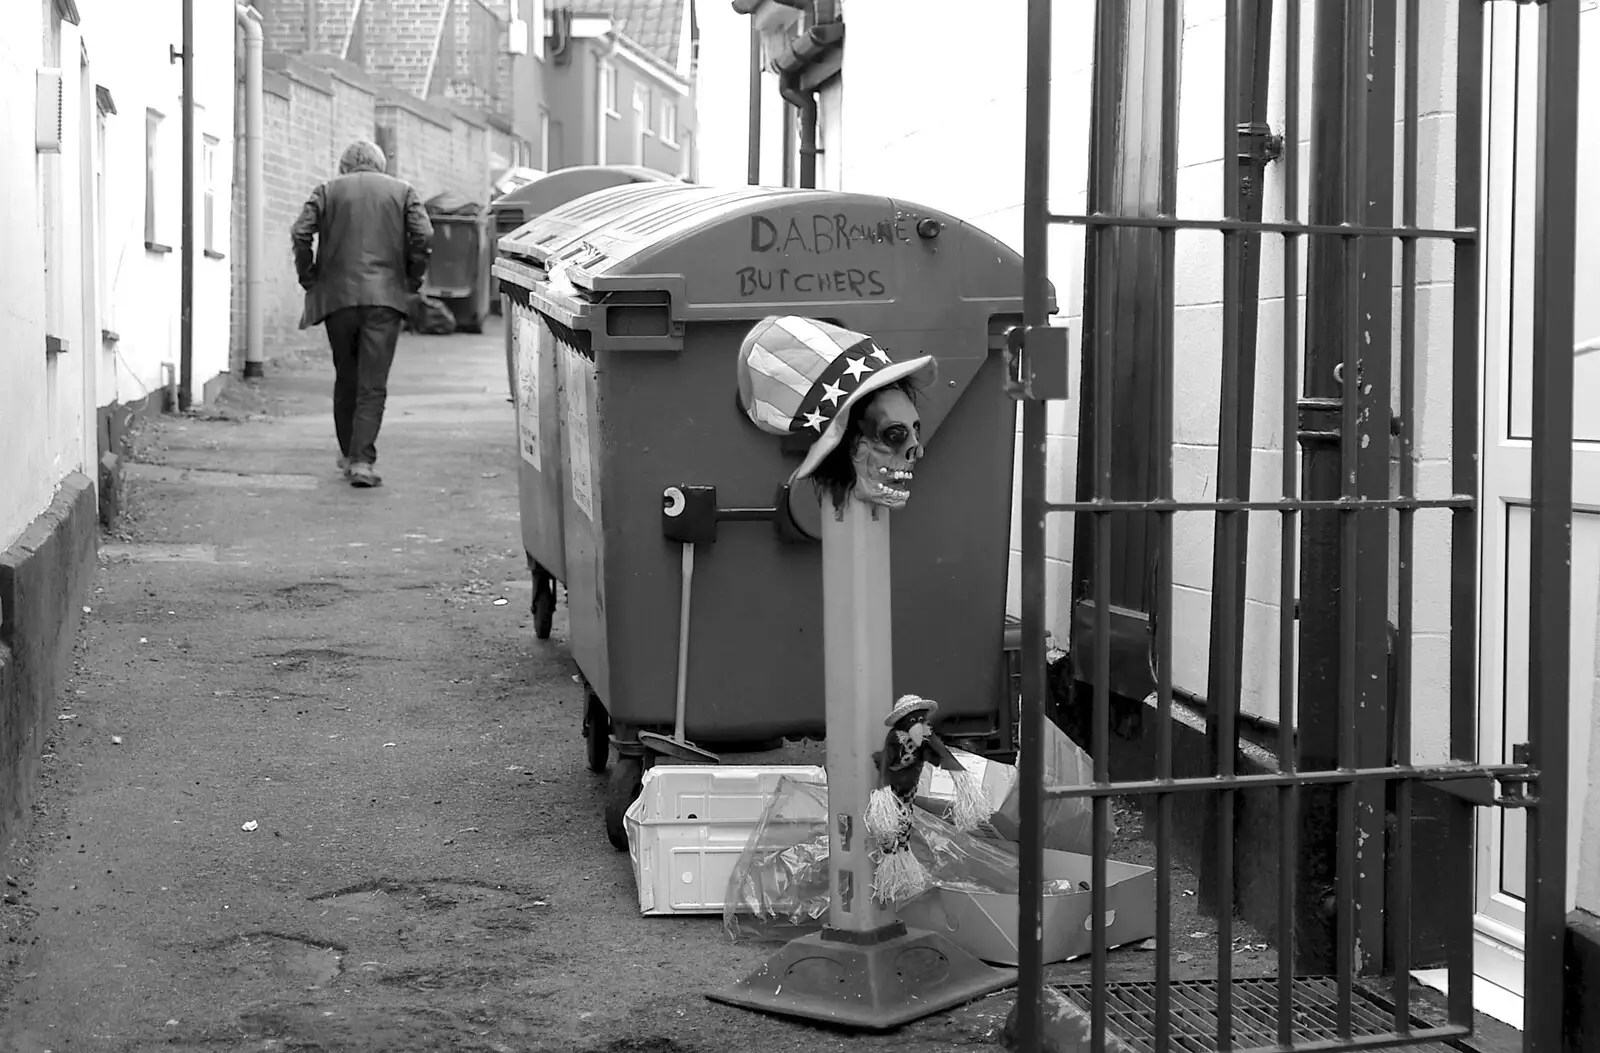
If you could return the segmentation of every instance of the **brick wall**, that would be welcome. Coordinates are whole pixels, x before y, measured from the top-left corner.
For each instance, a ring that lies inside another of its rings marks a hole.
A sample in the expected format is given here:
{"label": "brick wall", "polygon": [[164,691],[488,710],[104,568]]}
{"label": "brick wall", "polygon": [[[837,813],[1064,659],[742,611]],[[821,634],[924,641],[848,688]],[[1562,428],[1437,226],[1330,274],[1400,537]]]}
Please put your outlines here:
{"label": "brick wall", "polygon": [[448,0],[366,0],[370,7],[366,28],[366,68],[396,88],[418,98],[425,97],[428,90],[428,78]]}
{"label": "brick wall", "polygon": [[[268,50],[296,54],[310,51],[343,55],[357,0],[257,0],[255,5],[263,17],[265,46]],[[316,27],[315,39],[308,44],[306,27],[308,7],[315,5]]]}
{"label": "brick wall", "polygon": [[[374,136],[376,89],[360,82],[359,74],[331,57],[293,58],[279,54],[267,54],[263,90],[264,219],[264,325],[265,353],[268,358],[292,351],[319,351],[325,343],[321,329],[299,330],[303,296],[296,280],[288,232],[313,187],[336,173],[338,158],[350,141]],[[233,245],[234,266],[233,361],[241,364],[244,351],[244,193],[235,194]],[[236,138],[235,169],[236,187],[245,188],[244,135]]]}
{"label": "brick wall", "polygon": [[375,118],[387,141],[393,143],[391,173],[411,183],[425,200],[447,189],[486,204],[491,177],[488,126],[457,113],[391,92],[378,102]]}

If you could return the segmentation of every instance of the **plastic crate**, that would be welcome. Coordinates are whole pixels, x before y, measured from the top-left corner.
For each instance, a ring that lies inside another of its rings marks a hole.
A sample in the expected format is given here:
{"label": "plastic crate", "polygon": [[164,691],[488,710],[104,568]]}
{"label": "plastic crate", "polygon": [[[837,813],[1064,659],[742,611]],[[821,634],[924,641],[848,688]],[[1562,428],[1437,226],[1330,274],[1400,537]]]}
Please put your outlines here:
{"label": "plastic crate", "polygon": [[644,773],[640,795],[626,811],[624,819],[642,915],[721,913],[730,877],[781,778],[786,776],[803,783],[826,784],[826,770],[820,766],[698,766],[656,765]]}

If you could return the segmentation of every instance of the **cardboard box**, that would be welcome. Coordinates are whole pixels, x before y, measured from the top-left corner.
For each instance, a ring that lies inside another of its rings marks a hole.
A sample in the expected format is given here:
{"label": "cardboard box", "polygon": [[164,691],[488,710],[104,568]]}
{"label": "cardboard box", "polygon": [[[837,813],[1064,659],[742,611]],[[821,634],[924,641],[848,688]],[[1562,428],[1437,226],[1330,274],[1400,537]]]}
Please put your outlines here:
{"label": "cardboard box", "polygon": [[[951,755],[961,763],[966,770],[979,780],[994,810],[998,810],[1007,798],[1017,777],[1017,768],[959,749],[950,749]],[[916,792],[917,804],[936,814],[943,814],[955,799],[954,773],[930,764],[924,764]]]}
{"label": "cardboard box", "polygon": [[[1001,965],[1018,965],[1017,936],[1018,896],[939,887],[901,907],[897,912],[907,926],[943,933],[957,945],[984,960]],[[1091,891],[1079,889],[1079,882],[1090,882],[1093,864],[1090,856],[1046,849],[1044,853],[1044,877],[1074,891],[1048,892],[1043,898],[1042,926],[1044,961],[1048,964],[1092,953]],[[1148,939],[1155,934],[1155,884],[1153,868],[1108,860],[1106,866],[1108,878],[1105,943],[1108,949]]]}
{"label": "cardboard box", "polygon": [[[781,778],[825,785],[826,773],[822,766],[725,765],[657,765],[645,771],[640,795],[623,815],[642,915],[721,914],[731,875]],[[826,823],[824,812],[815,818]]]}

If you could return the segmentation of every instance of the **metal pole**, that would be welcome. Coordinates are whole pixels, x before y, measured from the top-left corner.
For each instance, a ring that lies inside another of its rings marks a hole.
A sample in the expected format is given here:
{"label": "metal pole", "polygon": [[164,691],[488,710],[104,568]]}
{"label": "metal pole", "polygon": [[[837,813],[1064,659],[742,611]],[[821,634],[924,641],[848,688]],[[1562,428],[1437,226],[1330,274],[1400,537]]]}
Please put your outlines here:
{"label": "metal pole", "polygon": [[[1020,839],[1018,923],[1019,974],[1016,1007],[1016,1049],[1032,1051],[1042,1048],[1042,1001],[1043,969],[1041,932],[1043,869],[1042,812],[1044,731],[1047,696],[1045,645],[1046,591],[1045,530],[1047,405],[1039,400],[1023,400],[1020,546],[1021,550],[1022,698],[1019,755],[1019,809]],[[1024,325],[1048,325],[1049,289],[1047,274],[1052,0],[1029,0],[1026,74],[1023,244],[1024,266]]]}
{"label": "metal pole", "polygon": [[194,0],[183,0],[181,13],[182,25],[182,163],[181,184],[182,202],[181,223],[180,358],[179,411],[187,412],[193,402],[193,342],[194,236],[194,105],[193,50]]}
{"label": "metal pole", "polygon": [[1573,434],[1575,214],[1578,130],[1579,19],[1577,3],[1543,5],[1539,9],[1541,79],[1537,119],[1538,161],[1532,357],[1531,544],[1530,565],[1533,590],[1529,626],[1529,721],[1531,760],[1540,772],[1528,832],[1525,1036],[1529,1053],[1559,1053],[1563,1049],[1568,829]]}
{"label": "metal pole", "polygon": [[750,21],[749,94],[747,161],[747,183],[752,186],[761,184],[761,161],[762,103],[761,35],[753,16]]}
{"label": "metal pole", "polygon": [[[1341,512],[1307,511],[1301,515],[1301,571],[1298,613],[1300,636],[1298,680],[1298,767],[1305,772],[1339,767],[1341,663],[1340,558]],[[1308,236],[1307,265],[1306,347],[1297,436],[1303,452],[1301,497],[1329,500],[1341,496],[1342,371],[1347,301],[1356,291],[1347,289],[1343,238]],[[1346,215],[1346,189],[1349,181],[1346,92],[1348,69],[1347,24],[1354,0],[1317,0],[1314,10],[1309,199],[1308,218],[1311,223],[1332,225],[1358,218]],[[1325,786],[1306,786],[1299,795],[1296,931],[1293,940],[1280,939],[1280,947],[1295,947],[1297,969],[1329,973],[1335,966],[1334,916],[1323,906],[1335,881],[1337,852],[1336,793]]]}
{"label": "metal pole", "polygon": [[262,75],[263,29],[253,8],[241,7],[238,16],[245,33],[246,47],[245,91],[246,125],[246,339],[244,369],[245,378],[263,376],[264,346],[264,187]]}

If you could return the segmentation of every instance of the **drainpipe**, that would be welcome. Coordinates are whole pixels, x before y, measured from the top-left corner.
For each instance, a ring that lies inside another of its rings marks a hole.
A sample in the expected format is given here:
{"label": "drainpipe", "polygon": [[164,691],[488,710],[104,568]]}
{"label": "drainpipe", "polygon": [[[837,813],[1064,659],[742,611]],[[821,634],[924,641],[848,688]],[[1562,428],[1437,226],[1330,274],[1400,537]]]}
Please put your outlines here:
{"label": "drainpipe", "polygon": [[774,65],[780,76],[780,95],[799,112],[799,129],[800,187],[815,188],[817,145],[817,102],[814,89],[802,88],[801,81],[807,70],[832,49],[843,45],[844,26],[834,5],[826,2],[817,2],[817,21],[807,31],[788,44]]}
{"label": "drainpipe", "polygon": [[808,189],[816,187],[817,125],[818,105],[814,93],[798,87],[799,69],[792,72],[784,72],[780,78],[780,94],[785,101],[796,108],[799,114],[799,187]]}
{"label": "drainpipe", "polygon": [[761,111],[762,59],[761,33],[753,17],[750,27],[748,143],[747,164],[747,181],[749,185],[760,185],[760,174],[762,115]]}
{"label": "drainpipe", "polygon": [[179,411],[188,412],[193,400],[193,304],[194,282],[194,179],[195,175],[194,130],[195,122],[193,60],[194,34],[194,0],[183,0],[181,11],[182,37],[182,157],[181,192],[183,197],[181,218],[180,339]]}
{"label": "drainpipe", "polygon": [[246,378],[263,376],[264,320],[264,262],[263,257],[264,195],[262,57],[263,53],[263,30],[259,13],[253,7],[241,4],[236,7],[236,17],[245,34],[246,56],[245,84],[246,158],[246,223],[245,246],[246,321],[244,374]]}

